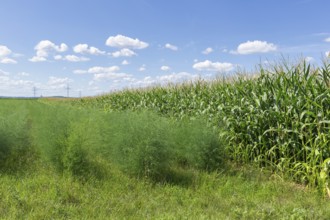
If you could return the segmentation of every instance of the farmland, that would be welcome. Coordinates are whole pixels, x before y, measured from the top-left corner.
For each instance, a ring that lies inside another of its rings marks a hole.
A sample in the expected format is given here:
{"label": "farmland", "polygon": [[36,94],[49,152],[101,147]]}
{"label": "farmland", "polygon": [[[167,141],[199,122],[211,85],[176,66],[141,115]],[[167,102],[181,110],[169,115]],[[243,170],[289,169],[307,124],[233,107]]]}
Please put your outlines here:
{"label": "farmland", "polygon": [[30,100],[2,99],[0,105],[0,217],[4,219],[47,219],[51,218],[62,219],[78,218],[93,219],[156,219],[196,218],[201,219],[330,219],[330,209],[328,195],[330,153],[329,149],[330,99],[329,95],[330,66],[326,64],[320,68],[313,68],[303,63],[292,67],[278,66],[270,70],[261,69],[257,77],[240,77],[209,82],[201,81],[177,85],[123,91],[97,97],[67,100],[34,99]]}

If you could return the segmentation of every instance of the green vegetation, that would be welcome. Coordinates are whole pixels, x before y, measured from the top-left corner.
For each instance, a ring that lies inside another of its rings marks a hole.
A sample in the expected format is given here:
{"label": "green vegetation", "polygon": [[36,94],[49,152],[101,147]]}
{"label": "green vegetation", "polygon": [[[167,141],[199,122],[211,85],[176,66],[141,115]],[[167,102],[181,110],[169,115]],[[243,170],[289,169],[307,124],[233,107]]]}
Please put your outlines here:
{"label": "green vegetation", "polygon": [[111,112],[129,109],[138,111],[146,109],[152,110],[162,115],[173,117],[178,119],[203,117],[207,119],[210,125],[216,127],[220,135],[225,138],[227,155],[236,162],[249,163],[255,163],[262,167],[268,167],[282,176],[313,187],[317,186],[325,192],[329,182],[330,152],[329,147],[330,134],[329,130],[330,118],[330,64],[325,63],[323,68],[312,68],[305,63],[293,66],[287,65],[279,65],[269,69],[261,69],[258,76],[249,78],[245,76],[211,82],[200,81],[190,84],[165,87],[158,87],[141,90],[128,90],[91,99],[82,99],[75,101],[73,105],[85,107],[91,106]]}
{"label": "green vegetation", "polygon": [[202,81],[178,86],[160,87],[134,91],[130,90],[94,98],[61,101],[44,99],[26,100],[0,99],[0,219],[178,219],[182,218],[195,219],[330,219],[330,207],[328,195],[330,150],[328,146],[330,106],[328,87],[330,66],[326,65],[321,69],[312,69],[304,64],[290,68],[275,67],[273,72],[262,70],[259,78],[240,78],[207,83]]}

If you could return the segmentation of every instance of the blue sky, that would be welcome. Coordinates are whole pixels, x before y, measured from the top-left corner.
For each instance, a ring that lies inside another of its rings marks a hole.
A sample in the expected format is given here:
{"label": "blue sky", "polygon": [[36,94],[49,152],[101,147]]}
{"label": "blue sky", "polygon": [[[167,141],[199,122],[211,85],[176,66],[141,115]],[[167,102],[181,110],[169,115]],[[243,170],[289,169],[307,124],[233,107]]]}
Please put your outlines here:
{"label": "blue sky", "polygon": [[278,61],[283,57],[294,59],[305,57],[308,61],[316,65],[322,62],[330,50],[330,20],[329,15],[330,1],[326,0],[168,0],[61,0],[54,1],[45,0],[0,0],[0,96],[34,96],[33,88],[36,88],[36,96],[67,96],[66,86],[71,87],[70,96],[90,96],[127,88],[141,87],[180,82],[200,78],[209,78],[231,74],[243,69],[251,71],[259,64],[269,61]]}

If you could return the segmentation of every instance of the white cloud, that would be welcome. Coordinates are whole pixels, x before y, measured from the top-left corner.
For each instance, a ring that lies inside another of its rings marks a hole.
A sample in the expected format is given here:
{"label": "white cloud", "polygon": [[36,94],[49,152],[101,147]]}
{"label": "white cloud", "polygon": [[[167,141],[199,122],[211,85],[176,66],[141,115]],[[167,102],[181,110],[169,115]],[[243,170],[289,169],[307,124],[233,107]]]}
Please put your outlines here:
{"label": "white cloud", "polygon": [[199,76],[197,74],[193,74],[185,72],[180,72],[178,73],[174,73],[167,75],[165,75],[157,77],[157,80],[161,82],[162,83],[176,83],[189,80],[197,79]]}
{"label": "white cloud", "polygon": [[34,62],[43,62],[48,60],[44,57],[34,56],[33,57],[29,59],[29,61]]}
{"label": "white cloud", "polygon": [[212,62],[208,60],[206,60],[203,62],[195,63],[193,66],[194,69],[201,71],[209,71],[226,72],[230,71],[234,68],[233,64],[229,63]]}
{"label": "white cloud", "polygon": [[110,36],[106,41],[106,45],[112,47],[123,48],[142,49],[143,49],[149,46],[148,43],[141,41],[138,39],[137,38],[135,39],[121,35],[116,35],[118,36]]}
{"label": "white cloud", "polygon": [[18,76],[24,76],[22,77],[30,76],[30,74],[26,72],[22,72],[18,73]]}
{"label": "white cloud", "polygon": [[126,60],[123,60],[121,64],[124,65],[128,65],[130,63]]}
{"label": "white cloud", "polygon": [[22,95],[26,95],[26,91],[31,91],[31,89],[34,84],[32,81],[17,79],[16,80],[9,77],[9,74],[6,74],[2,75],[1,72],[2,72],[0,69],[0,88],[1,94],[6,95],[10,90],[10,95],[14,94],[16,95],[18,94],[24,96]]}
{"label": "white cloud", "polygon": [[330,57],[330,51],[326,51],[328,52],[325,52],[326,57]]}
{"label": "white cloud", "polygon": [[88,61],[91,59],[84,57],[80,57],[73,55],[66,55],[64,58],[64,60],[71,62],[83,62]]}
{"label": "white cloud", "polygon": [[24,57],[24,54],[18,53],[13,53],[12,56],[13,57],[15,58]]}
{"label": "white cloud", "polygon": [[84,74],[88,73],[93,74],[93,79],[94,81],[109,80],[122,80],[126,78],[131,78],[132,76],[128,74],[124,73],[119,73],[120,68],[117,66],[103,67],[99,66],[95,66],[93,67],[92,67],[87,70],[74,70],[73,73],[76,74]]}
{"label": "white cloud", "polygon": [[11,50],[6,46],[0,45],[0,57],[5,57],[9,55],[10,53],[11,55]]}
{"label": "white cloud", "polygon": [[73,80],[66,77],[65,78],[61,78],[52,76],[50,76],[47,83],[47,88],[53,89],[66,88],[69,83],[73,82]]}
{"label": "white cloud", "polygon": [[79,70],[74,70],[73,73],[76,74],[84,74],[89,72],[85,70],[81,70],[77,69]]}
{"label": "white cloud", "polygon": [[253,41],[248,41],[239,45],[236,51],[231,51],[231,53],[238,54],[246,54],[261,53],[265,53],[278,50],[277,49],[277,46],[272,43],[268,43],[267,41],[262,41],[257,40]]}
{"label": "white cloud", "polygon": [[17,61],[8,57],[8,56],[12,54],[12,51],[7,47],[8,46],[0,45],[0,63],[7,64],[16,64],[17,62]]}
{"label": "white cloud", "polygon": [[170,68],[169,66],[161,66],[161,68],[159,68],[163,71],[167,71],[171,69]]}
{"label": "white cloud", "polygon": [[88,73],[93,74],[93,79],[94,81],[109,80],[122,80],[126,78],[131,78],[132,76],[128,74],[124,73],[119,73],[120,68],[117,66],[104,67],[100,66],[95,66],[93,67],[92,67],[87,70],[74,70],[73,73],[78,74],[84,74]]}
{"label": "white cloud", "polygon": [[54,58],[56,60],[62,60],[72,62],[85,62],[90,60],[89,58],[85,57],[80,57],[73,55],[68,55],[64,56],[60,55],[55,55]]}
{"label": "white cloud", "polygon": [[4,59],[3,57],[0,61],[0,63],[7,64],[15,64],[18,62],[10,58],[6,57]]}
{"label": "white cloud", "polygon": [[36,52],[36,56],[35,56],[30,59],[28,59],[32,62],[39,62],[46,61],[48,56],[49,56],[49,53],[56,52],[64,52],[68,50],[68,46],[67,45],[63,43],[59,45],[57,45],[52,42],[48,40],[42,40],[36,45],[34,49]]}
{"label": "white cloud", "polygon": [[130,57],[135,55],[137,54],[133,51],[127,48],[124,48],[120,50],[115,52],[111,53],[112,56],[117,58],[118,57]]}
{"label": "white cloud", "polygon": [[146,69],[146,65],[144,64],[138,69],[140,72],[144,72]]}
{"label": "white cloud", "polygon": [[124,73],[117,73],[110,72],[106,73],[102,73],[94,74],[94,78],[92,78],[96,81],[105,80],[113,80],[124,79],[125,81],[125,78],[131,78],[132,75],[131,75]]}
{"label": "white cloud", "polygon": [[313,57],[307,56],[305,59],[306,62],[313,62],[315,59]]}
{"label": "white cloud", "polygon": [[79,44],[73,47],[73,51],[76,53],[84,54],[99,55],[103,55],[107,53],[104,51],[102,51],[95,47],[89,47],[88,44]]}
{"label": "white cloud", "polygon": [[206,55],[212,53],[213,51],[214,50],[210,47],[207,48],[203,51],[201,52]]}
{"label": "white cloud", "polygon": [[62,55],[55,55],[54,58],[56,60],[62,60],[63,59]]}
{"label": "white cloud", "polygon": [[8,76],[9,74],[10,73],[5,71],[1,69],[0,70],[0,76]]}
{"label": "white cloud", "polygon": [[166,45],[165,43],[165,48],[175,51],[179,50],[178,49],[178,47],[174,45],[172,45],[168,43]]}
{"label": "white cloud", "polygon": [[61,78],[52,76],[50,76],[48,81],[47,84],[50,85],[56,85],[66,83],[72,82],[72,80],[66,77],[65,78]]}
{"label": "white cloud", "polygon": [[326,42],[330,42],[330,37],[327,38],[323,40]]}
{"label": "white cloud", "polygon": [[196,74],[193,74],[186,72],[173,73],[175,72],[172,73],[167,75],[163,75],[154,77],[148,76],[140,80],[136,79],[131,80],[130,86],[135,87],[144,87],[156,85],[165,85],[171,83],[178,83],[188,81],[196,80],[200,77]]}
{"label": "white cloud", "polygon": [[107,73],[112,73],[117,72],[121,69],[117,66],[115,66],[105,67],[96,66],[94,67],[89,68],[87,72],[90,73],[94,74]]}

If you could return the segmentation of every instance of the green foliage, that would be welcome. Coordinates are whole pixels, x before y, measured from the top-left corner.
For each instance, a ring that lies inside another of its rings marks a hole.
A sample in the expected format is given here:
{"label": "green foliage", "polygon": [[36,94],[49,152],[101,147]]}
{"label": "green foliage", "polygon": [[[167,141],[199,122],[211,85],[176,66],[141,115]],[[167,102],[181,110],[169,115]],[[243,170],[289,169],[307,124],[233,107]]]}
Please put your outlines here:
{"label": "green foliage", "polygon": [[[1,141],[1,162],[8,164],[9,160],[13,168],[18,166],[14,159],[21,160],[23,154],[31,154],[33,148],[24,148],[20,147],[22,143],[33,146],[34,152],[38,152],[38,160],[51,164],[59,173],[84,179],[92,177],[103,177],[102,169],[95,158],[106,160],[121,168],[124,172],[139,177],[143,177],[162,182],[187,182],[188,175],[180,171],[187,169],[195,169],[208,170],[223,169],[221,165],[224,157],[222,153],[224,148],[220,143],[216,134],[206,125],[205,120],[188,120],[180,122],[169,119],[150,112],[137,112],[106,113],[95,111],[78,109],[49,103],[36,102],[26,105],[24,110],[15,112],[22,117],[21,121],[15,114],[15,122],[19,128],[5,129]],[[6,126],[15,126],[14,122],[7,117]],[[7,105],[13,109],[18,104]],[[25,129],[25,124],[29,125],[29,129]],[[5,133],[5,130],[12,133]],[[10,135],[19,135],[14,137]]]}
{"label": "green foliage", "polygon": [[12,172],[23,171],[27,169],[31,166],[33,161],[37,155],[31,143],[30,135],[29,130],[31,126],[31,122],[28,117],[28,112],[25,107],[26,105],[19,106],[18,109],[11,108],[16,105],[19,101],[11,100],[7,100],[5,101],[1,101],[0,110],[0,172]]}
{"label": "green foliage", "polygon": [[92,106],[108,112],[120,111],[128,109],[132,111],[151,110],[159,114],[178,119],[205,117],[210,125],[219,129],[219,136],[224,137],[227,148],[226,153],[232,159],[238,162],[248,163],[252,162],[258,164],[262,167],[267,166],[284,176],[312,186],[318,185],[322,188],[329,183],[329,165],[330,152],[329,148],[330,132],[330,94],[329,90],[330,74],[330,65],[325,62],[323,67],[313,68],[305,63],[301,63],[293,66],[284,63],[267,69],[261,68],[257,77],[240,76],[212,82],[199,81],[194,83],[144,89],[128,90],[92,98],[76,100],[70,103],[76,106],[85,107]]}
{"label": "green foliage", "polygon": [[[214,173],[194,172],[193,183],[186,187],[170,184],[152,184],[144,179],[130,178],[112,167],[106,171],[112,173],[109,178],[101,180],[89,179],[83,182],[58,173],[46,166],[40,168],[31,175],[0,175],[0,219],[325,219],[330,219],[330,207],[329,200],[321,197],[318,193],[288,182],[277,179],[265,172],[261,172],[252,167],[240,168],[231,168],[228,172]],[[103,161],[102,165],[107,168],[107,161]]]}
{"label": "green foliage", "polygon": [[217,169],[224,169],[220,165],[222,164],[224,156],[222,155],[224,147],[220,143],[215,133],[201,121],[186,121],[178,122],[162,117],[150,112],[142,112],[136,113],[132,112],[108,113],[106,127],[102,129],[106,133],[105,142],[109,144],[105,147],[104,151],[108,151],[109,158],[119,164],[125,172],[142,177],[147,177],[159,181],[175,180],[174,176],[179,178],[175,172],[179,168],[191,168],[208,170]]}
{"label": "green foliage", "polygon": [[34,118],[34,141],[44,160],[49,161],[59,172],[79,177],[88,177],[90,174],[95,173],[95,165],[92,160],[92,159],[97,148],[92,145],[99,142],[97,126],[97,121],[93,122],[92,118],[97,119],[97,112],[93,115],[89,112],[80,110],[76,110],[62,106],[38,104],[33,111],[35,115]]}

